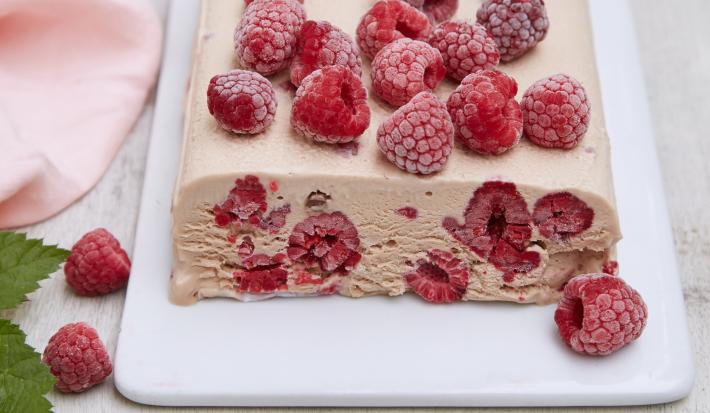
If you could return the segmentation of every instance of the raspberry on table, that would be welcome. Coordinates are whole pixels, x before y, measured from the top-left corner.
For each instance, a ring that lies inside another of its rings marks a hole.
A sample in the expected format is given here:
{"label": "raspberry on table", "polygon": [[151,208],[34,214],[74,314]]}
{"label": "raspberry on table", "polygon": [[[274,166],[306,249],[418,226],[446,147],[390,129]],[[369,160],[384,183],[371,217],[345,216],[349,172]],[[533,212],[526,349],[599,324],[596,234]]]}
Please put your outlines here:
{"label": "raspberry on table", "polygon": [[538,200],[535,204],[533,214],[533,220],[542,235],[547,238],[556,241],[564,241],[581,233],[591,227],[594,217],[594,211],[583,201],[574,195],[568,192],[559,192],[546,195]]}
{"label": "raspberry on table", "polygon": [[304,24],[299,38],[297,51],[291,64],[291,82],[298,88],[304,78],[314,71],[330,65],[340,65],[348,67],[356,76],[360,77],[362,72],[361,67],[361,60],[356,45],[349,35],[336,26],[324,21],[309,21]]}
{"label": "raspberry on table", "polygon": [[566,285],[554,317],[560,336],[568,346],[578,353],[594,356],[602,356],[609,355],[639,338],[646,325],[648,314],[647,307],[639,293],[619,278],[608,274],[587,274],[574,277]]}
{"label": "raspberry on table", "polygon": [[431,303],[450,303],[462,299],[466,291],[469,277],[469,271],[466,264],[449,252],[433,249],[427,252],[427,259],[418,260],[416,269],[405,275],[406,282],[415,293]]}
{"label": "raspberry on table", "polygon": [[68,285],[79,295],[88,296],[104,295],[116,291],[125,287],[129,278],[131,263],[126,251],[122,248],[118,240],[106,229],[98,228],[87,233],[72,247],[71,254],[64,265],[65,278]]}
{"label": "raspberry on table", "polygon": [[441,53],[448,75],[454,79],[460,81],[470,74],[482,70],[493,69],[499,64],[500,56],[497,46],[484,27],[480,25],[461,20],[444,21],[434,29],[427,42]]}
{"label": "raspberry on table", "polygon": [[325,277],[335,274],[347,275],[361,260],[361,255],[359,251],[360,241],[357,229],[347,216],[340,212],[324,213],[309,217],[295,226],[288,240],[287,255],[294,263],[302,263],[308,268],[319,268]]}
{"label": "raspberry on table", "polygon": [[400,0],[380,0],[363,16],[357,28],[356,37],[357,43],[362,53],[372,59],[385,45],[402,38],[408,38],[416,40],[426,40],[432,31],[431,23],[425,14],[408,4]]}
{"label": "raspberry on table", "polygon": [[464,78],[460,85],[450,96],[447,102],[447,106],[456,130],[456,137],[464,144],[471,149],[482,154],[491,155],[500,155],[517,144],[522,136],[523,124],[520,106],[515,99],[517,91],[517,84],[515,80],[502,72],[489,70],[485,70],[470,74]]}
{"label": "raspberry on table", "polygon": [[43,353],[43,362],[49,366],[51,372],[56,378],[56,389],[66,393],[80,393],[104,381],[112,372],[112,364],[104,346],[95,329],[83,322],[64,325],[50,339]]}
{"label": "raspberry on table", "polygon": [[238,285],[237,289],[241,292],[258,293],[268,293],[287,288],[286,287],[288,275],[287,271],[283,266],[286,260],[285,254],[277,254],[272,257],[265,254],[254,254],[243,260],[242,263],[243,269],[234,272],[233,276]]}
{"label": "raspberry on table", "polygon": [[256,134],[262,132],[273,122],[277,107],[276,94],[270,81],[257,73],[244,70],[233,70],[227,73],[214,76],[210,81],[207,92],[208,100],[208,109],[222,128],[238,134]]}
{"label": "raspberry on table", "polygon": [[570,149],[576,147],[586,133],[590,119],[591,106],[584,88],[577,80],[568,75],[562,74],[557,74],[537,81],[527,89],[521,101],[524,129],[526,136],[534,143],[540,146],[550,148]]}
{"label": "raspberry on table", "polygon": [[439,171],[444,167],[452,150],[454,129],[445,104],[430,92],[421,92],[406,104],[398,109],[381,124],[377,132],[377,142],[380,149],[387,159],[401,169],[410,173],[429,174]]}
{"label": "raspberry on table", "polygon": [[379,51],[372,62],[371,76],[373,91],[386,102],[397,107],[403,105],[420,92],[433,90],[443,79],[446,73],[442,57],[438,50],[424,42],[406,38],[402,38],[387,45]]}
{"label": "raspberry on table", "polygon": [[358,138],[368,128],[370,121],[370,111],[367,101],[367,91],[359,78],[347,67],[338,65],[325,67],[315,71],[305,78],[296,92],[292,107],[291,118],[291,125],[301,134],[312,139],[317,142],[336,144],[350,142]]}
{"label": "raspberry on table", "polygon": [[543,0],[485,0],[477,11],[476,15],[477,21],[487,29],[497,43],[503,62],[511,61],[521,56],[534,47],[545,38],[549,25],[546,9]]}
{"label": "raspberry on table", "polygon": [[306,12],[301,4],[293,0],[257,0],[249,4],[235,30],[234,38],[235,54],[243,68],[255,71],[265,76],[275,74],[289,65],[297,46],[297,39],[303,24],[306,20]]}

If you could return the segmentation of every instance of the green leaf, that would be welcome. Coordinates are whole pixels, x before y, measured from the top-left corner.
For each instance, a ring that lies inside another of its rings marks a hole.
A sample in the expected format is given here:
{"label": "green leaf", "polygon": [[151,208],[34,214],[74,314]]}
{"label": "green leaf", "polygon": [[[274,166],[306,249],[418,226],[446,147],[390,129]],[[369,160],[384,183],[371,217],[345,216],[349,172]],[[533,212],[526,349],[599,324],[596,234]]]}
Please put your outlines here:
{"label": "green leaf", "polygon": [[0,413],[45,413],[51,411],[51,403],[43,396],[53,388],[55,380],[48,367],[41,360],[40,355],[31,347],[25,344],[25,334],[15,325],[4,319],[0,319]]}
{"label": "green leaf", "polygon": [[27,239],[25,234],[18,234],[10,232],[0,232],[0,310],[14,308],[26,299],[26,295],[39,288],[38,282],[46,278],[58,269],[60,264],[66,260],[71,252],[54,246],[45,246],[41,240]]}

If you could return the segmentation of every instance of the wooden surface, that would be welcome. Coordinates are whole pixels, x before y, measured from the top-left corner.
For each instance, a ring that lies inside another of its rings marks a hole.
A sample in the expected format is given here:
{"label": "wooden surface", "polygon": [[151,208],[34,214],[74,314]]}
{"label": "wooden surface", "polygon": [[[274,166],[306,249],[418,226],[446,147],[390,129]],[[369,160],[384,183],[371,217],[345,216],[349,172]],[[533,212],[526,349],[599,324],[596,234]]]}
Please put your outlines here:
{"label": "wooden surface", "polygon": [[[696,383],[692,394],[684,400],[666,405],[626,408],[592,408],[583,410],[593,412],[710,412],[710,280],[710,160],[710,141],[706,130],[710,112],[710,49],[704,39],[710,39],[710,25],[706,24],[710,11],[710,2],[706,0],[685,0],[679,3],[660,0],[631,0],[639,41],[641,58],[646,71],[647,88],[673,229],[695,353]],[[153,110],[152,97],[121,151],[97,187],[77,203],[59,215],[41,224],[24,229],[32,236],[41,237],[68,248],[85,232],[99,226],[107,227],[120,239],[128,251],[132,249]],[[42,350],[52,333],[65,323],[83,320],[95,326],[113,355],[115,348],[124,298],[123,292],[100,298],[78,298],[68,291],[61,272],[41,284],[42,288],[11,315],[28,333],[30,345]],[[117,393],[110,377],[107,382],[82,395],[66,395],[53,391],[49,396],[57,412],[184,412],[196,409],[159,409],[132,403]],[[319,409],[259,409],[260,412],[287,411],[313,412]],[[168,0],[152,0],[164,17]],[[578,409],[528,409],[535,412],[574,411]],[[236,411],[240,409],[203,409],[204,412]],[[473,411],[477,409],[435,409],[439,411]],[[486,412],[507,412],[515,409],[487,409]],[[381,409],[356,409],[363,412],[373,412]],[[409,409],[391,409],[404,412]]]}

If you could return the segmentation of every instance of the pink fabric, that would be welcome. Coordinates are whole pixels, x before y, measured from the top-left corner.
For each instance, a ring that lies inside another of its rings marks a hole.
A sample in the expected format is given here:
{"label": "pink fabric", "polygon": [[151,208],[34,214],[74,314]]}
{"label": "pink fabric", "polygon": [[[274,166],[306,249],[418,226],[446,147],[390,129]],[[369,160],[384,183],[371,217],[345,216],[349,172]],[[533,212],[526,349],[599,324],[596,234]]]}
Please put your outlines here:
{"label": "pink fabric", "polygon": [[145,99],[155,80],[161,53],[161,24],[148,0],[0,0],[0,228],[10,228],[34,223],[52,216],[71,204],[92,188],[104,173],[142,110]]}

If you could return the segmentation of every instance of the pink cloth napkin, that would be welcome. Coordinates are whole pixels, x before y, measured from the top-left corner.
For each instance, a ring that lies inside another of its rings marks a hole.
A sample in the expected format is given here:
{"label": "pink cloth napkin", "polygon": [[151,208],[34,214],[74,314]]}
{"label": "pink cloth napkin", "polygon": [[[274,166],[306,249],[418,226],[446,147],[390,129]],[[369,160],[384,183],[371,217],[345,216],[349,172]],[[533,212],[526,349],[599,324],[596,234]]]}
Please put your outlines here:
{"label": "pink cloth napkin", "polygon": [[148,0],[0,0],[0,228],[9,228],[36,223],[57,213],[75,201],[94,186],[106,170],[141,111],[147,95],[155,80],[161,53],[161,24]]}

